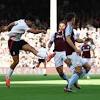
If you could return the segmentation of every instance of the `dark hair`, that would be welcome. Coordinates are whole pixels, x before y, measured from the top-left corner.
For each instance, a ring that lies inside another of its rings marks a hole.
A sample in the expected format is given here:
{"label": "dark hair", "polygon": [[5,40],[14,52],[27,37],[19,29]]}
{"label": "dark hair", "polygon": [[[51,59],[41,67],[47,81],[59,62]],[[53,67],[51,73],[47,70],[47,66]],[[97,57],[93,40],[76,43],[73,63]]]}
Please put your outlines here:
{"label": "dark hair", "polygon": [[71,21],[72,19],[72,18],[76,17],[76,14],[74,13],[67,13],[65,17],[65,18],[67,21]]}
{"label": "dark hair", "polygon": [[34,21],[34,16],[30,15],[26,15],[24,18],[25,20],[29,20]]}
{"label": "dark hair", "polygon": [[63,20],[59,22],[60,23],[58,24],[63,23],[66,25],[66,22],[67,21]]}

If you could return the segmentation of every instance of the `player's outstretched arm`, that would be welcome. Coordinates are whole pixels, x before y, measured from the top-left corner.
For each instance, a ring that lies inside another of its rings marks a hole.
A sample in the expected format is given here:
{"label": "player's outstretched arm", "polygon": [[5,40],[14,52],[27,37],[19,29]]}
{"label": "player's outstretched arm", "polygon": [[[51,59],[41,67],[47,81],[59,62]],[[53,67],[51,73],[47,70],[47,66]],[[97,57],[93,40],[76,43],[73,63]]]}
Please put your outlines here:
{"label": "player's outstretched arm", "polygon": [[12,28],[15,24],[15,22],[10,23],[8,26],[4,26],[2,30],[5,31],[7,31]]}
{"label": "player's outstretched arm", "polygon": [[85,42],[84,41],[83,39],[78,38],[77,40],[76,38],[76,42],[81,43]]}
{"label": "player's outstretched arm", "polygon": [[77,49],[77,48],[73,43],[69,35],[68,37],[67,35],[66,40],[67,42],[75,51],[76,52],[79,54],[81,54],[81,51]]}
{"label": "player's outstretched arm", "polygon": [[35,29],[32,28],[30,29],[26,32],[30,32],[36,34],[42,33],[46,34],[46,30],[43,30]]}
{"label": "player's outstretched arm", "polygon": [[53,43],[52,41],[49,41],[48,45],[48,49],[50,49]]}

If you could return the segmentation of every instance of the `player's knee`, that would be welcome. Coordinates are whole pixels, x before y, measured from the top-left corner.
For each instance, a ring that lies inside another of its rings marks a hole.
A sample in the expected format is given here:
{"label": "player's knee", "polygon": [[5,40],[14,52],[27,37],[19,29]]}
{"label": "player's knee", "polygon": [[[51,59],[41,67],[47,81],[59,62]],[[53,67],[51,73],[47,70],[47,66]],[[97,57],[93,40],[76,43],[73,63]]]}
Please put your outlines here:
{"label": "player's knee", "polygon": [[82,71],[82,67],[81,66],[77,66],[76,68],[75,66],[75,72],[80,74]]}
{"label": "player's knee", "polygon": [[86,71],[87,74],[90,70],[90,68],[87,68]]}
{"label": "player's knee", "polygon": [[71,60],[72,59],[68,58],[64,61],[68,66],[69,68],[72,64]]}
{"label": "player's knee", "polygon": [[81,66],[77,66],[75,69],[75,73],[80,77],[82,73],[82,67]]}
{"label": "player's knee", "polygon": [[86,65],[87,66],[84,66],[85,71],[86,69],[86,73],[88,73],[90,71],[91,67],[90,65]]}

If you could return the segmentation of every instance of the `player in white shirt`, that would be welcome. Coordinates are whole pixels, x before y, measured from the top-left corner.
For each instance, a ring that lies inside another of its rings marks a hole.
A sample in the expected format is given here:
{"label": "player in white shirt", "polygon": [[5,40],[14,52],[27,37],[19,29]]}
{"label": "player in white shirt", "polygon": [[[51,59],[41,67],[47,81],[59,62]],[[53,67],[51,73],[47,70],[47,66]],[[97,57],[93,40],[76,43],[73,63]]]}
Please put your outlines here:
{"label": "player in white shirt", "polygon": [[9,35],[8,45],[10,53],[13,59],[13,62],[10,67],[7,73],[6,78],[6,86],[9,87],[10,87],[10,79],[13,72],[16,66],[19,62],[19,54],[20,50],[28,51],[33,53],[35,55],[41,57],[46,57],[46,55],[43,55],[38,52],[35,48],[29,45],[26,41],[22,40],[21,41],[21,37],[26,31],[29,32],[36,34],[41,33],[41,32],[46,33],[46,31],[44,30],[40,30],[32,28],[31,28],[33,23],[32,22],[30,19],[22,19],[11,23],[7,26],[4,27],[4,31],[6,31],[10,29],[11,29],[8,35]]}

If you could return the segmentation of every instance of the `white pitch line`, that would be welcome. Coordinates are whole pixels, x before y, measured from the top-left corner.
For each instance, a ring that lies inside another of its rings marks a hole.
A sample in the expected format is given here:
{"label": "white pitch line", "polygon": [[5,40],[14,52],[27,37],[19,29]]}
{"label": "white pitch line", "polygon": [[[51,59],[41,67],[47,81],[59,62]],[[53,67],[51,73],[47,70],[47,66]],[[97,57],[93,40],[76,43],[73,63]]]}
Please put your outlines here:
{"label": "white pitch line", "polygon": [[[42,81],[11,81],[11,84],[66,84],[66,81],[62,80],[46,80]],[[79,84],[84,85],[100,85],[100,79],[92,79],[88,80],[79,80]],[[5,82],[0,82],[0,84],[5,84]]]}

